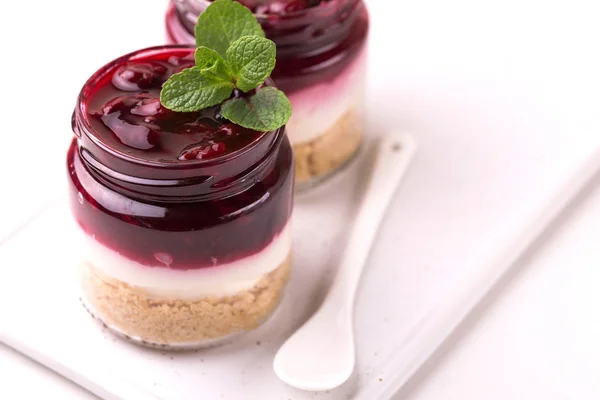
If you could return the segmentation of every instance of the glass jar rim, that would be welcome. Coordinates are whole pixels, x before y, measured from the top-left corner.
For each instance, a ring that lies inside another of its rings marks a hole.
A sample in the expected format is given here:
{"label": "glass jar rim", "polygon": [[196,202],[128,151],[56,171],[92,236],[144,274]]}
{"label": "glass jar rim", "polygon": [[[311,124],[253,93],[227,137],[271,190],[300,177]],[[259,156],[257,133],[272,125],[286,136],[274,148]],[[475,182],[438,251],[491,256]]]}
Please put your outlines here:
{"label": "glass jar rim", "polygon": [[[102,140],[100,136],[95,134],[87,112],[87,106],[93,94],[93,89],[95,85],[125,62],[130,61],[144,60],[148,56],[176,50],[181,51],[188,50],[193,53],[196,46],[181,44],[179,45],[163,45],[148,47],[128,53],[109,62],[100,68],[86,81],[78,95],[73,122],[73,128],[77,136],[86,135],[98,148],[111,156],[126,162],[146,167],[168,169],[193,169],[209,167],[231,161],[251,151],[259,145],[272,132],[276,132],[272,145],[278,142],[277,137],[283,134],[284,126],[274,131],[264,132],[249,144],[235,151],[206,160],[197,160],[170,162],[149,160],[120,151]],[[269,86],[275,86],[270,77],[265,83]]]}
{"label": "glass jar rim", "polygon": [[[328,13],[336,10],[340,2],[344,3],[349,3],[353,2],[357,3],[362,0],[331,0],[318,4],[320,5],[285,13],[285,19],[292,19],[295,17],[299,17],[316,16],[321,13]],[[213,1],[211,0],[188,0],[204,8],[208,7]],[[260,22],[268,20],[270,14],[264,14],[252,13]],[[175,0],[176,3],[182,0]]]}

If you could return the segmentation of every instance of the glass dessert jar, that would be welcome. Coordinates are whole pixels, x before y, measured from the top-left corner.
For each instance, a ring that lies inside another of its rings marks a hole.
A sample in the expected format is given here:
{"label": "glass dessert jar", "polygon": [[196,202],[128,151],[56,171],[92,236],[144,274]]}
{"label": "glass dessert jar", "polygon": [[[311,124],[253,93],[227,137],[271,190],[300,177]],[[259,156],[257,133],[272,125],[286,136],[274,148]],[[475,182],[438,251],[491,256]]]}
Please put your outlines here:
{"label": "glass dessert jar", "polygon": [[111,329],[141,344],[177,348],[203,347],[255,328],[265,321],[276,308],[286,285],[290,268],[291,240],[290,218],[293,204],[293,163],[292,150],[283,128],[265,133],[246,129],[220,118],[218,106],[192,113],[177,113],[163,108],[159,101],[160,87],[169,76],[193,64],[193,48],[186,46],[166,46],[140,50],[109,63],[91,77],[81,91],[73,117],[74,138],[67,155],[69,198],[79,241],[82,299],[89,311]]}
{"label": "glass dessert jar", "polygon": [[[286,132],[292,143],[295,154],[295,174],[298,189],[322,180],[341,167],[355,155],[360,146],[364,131],[363,105],[365,80],[366,48],[369,26],[368,13],[362,0],[239,0],[252,10],[269,38],[277,44],[277,62],[272,76],[278,87],[286,93],[293,106],[293,115],[287,125]],[[194,43],[194,28],[199,14],[210,4],[210,0],[173,0],[166,16],[167,39],[172,43]]]}

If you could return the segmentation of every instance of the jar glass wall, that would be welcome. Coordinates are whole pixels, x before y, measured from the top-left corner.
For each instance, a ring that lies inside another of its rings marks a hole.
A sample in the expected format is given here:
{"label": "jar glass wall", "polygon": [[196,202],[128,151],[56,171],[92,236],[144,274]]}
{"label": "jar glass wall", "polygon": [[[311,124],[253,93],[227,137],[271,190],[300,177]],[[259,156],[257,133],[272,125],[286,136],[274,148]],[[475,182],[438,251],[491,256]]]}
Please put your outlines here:
{"label": "jar glass wall", "polygon": [[[322,180],[344,166],[357,152],[362,142],[364,131],[364,104],[366,45],[369,27],[367,10],[362,0],[334,0],[314,2],[277,0],[256,2],[252,0],[240,0],[252,10],[265,31],[266,35],[277,44],[277,63],[272,76],[277,86],[285,92],[292,102],[293,113],[286,130],[295,151],[295,165],[297,188],[304,188]],[[210,0],[173,0],[166,17],[167,36],[170,43],[194,43],[193,31],[199,14],[210,4]]]}
{"label": "jar glass wall", "polygon": [[73,118],[75,137],[68,152],[67,163],[70,205],[77,228],[78,247],[81,251],[80,271],[83,302],[92,314],[114,331],[142,344],[178,348],[199,347],[212,344],[257,327],[267,319],[277,307],[288,279],[291,251],[291,217],[293,198],[293,163],[292,150],[283,128],[265,133],[247,130],[221,119],[215,107],[196,113],[174,113],[159,106],[158,95],[163,82],[172,74],[193,64],[193,47],[167,46],[138,51],[111,62],[92,76],[82,89]]}

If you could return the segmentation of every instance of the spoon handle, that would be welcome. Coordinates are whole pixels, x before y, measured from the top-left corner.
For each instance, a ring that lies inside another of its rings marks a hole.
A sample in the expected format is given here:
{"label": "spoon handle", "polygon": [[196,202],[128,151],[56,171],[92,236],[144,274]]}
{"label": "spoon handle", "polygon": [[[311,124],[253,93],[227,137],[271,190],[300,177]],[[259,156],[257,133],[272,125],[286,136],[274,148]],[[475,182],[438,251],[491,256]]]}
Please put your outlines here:
{"label": "spoon handle", "polygon": [[366,193],[359,206],[356,215],[337,274],[331,289],[332,296],[327,297],[334,302],[340,301],[347,306],[346,310],[351,313],[355,294],[364,267],[381,221],[401,179],[410,164],[416,149],[416,144],[410,135],[390,134],[380,140],[365,193]]}

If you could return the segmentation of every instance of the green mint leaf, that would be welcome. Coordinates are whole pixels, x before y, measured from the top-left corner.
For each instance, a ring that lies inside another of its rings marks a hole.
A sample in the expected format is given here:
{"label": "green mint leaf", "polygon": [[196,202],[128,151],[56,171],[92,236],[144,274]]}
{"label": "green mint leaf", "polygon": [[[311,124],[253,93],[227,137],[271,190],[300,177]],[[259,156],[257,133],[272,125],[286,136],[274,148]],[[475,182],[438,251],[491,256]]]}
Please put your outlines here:
{"label": "green mint leaf", "polygon": [[286,124],[290,117],[292,112],[291,104],[283,92],[273,87],[265,87],[258,90],[256,94],[249,98],[243,98],[231,99],[223,103],[221,107],[221,115],[230,121],[241,126],[258,131],[272,131]]}
{"label": "green mint leaf", "polygon": [[160,100],[162,105],[167,108],[179,112],[191,112],[200,110],[220,103],[230,97],[234,87],[233,83],[218,79],[205,76],[199,68],[195,67],[185,69],[181,72],[171,76],[163,86],[160,95]]}
{"label": "green mint leaf", "polygon": [[203,75],[210,78],[215,78],[227,81],[233,81],[233,78],[225,61],[221,55],[215,51],[203,46],[196,49],[195,56],[196,67],[197,67],[201,70]]}
{"label": "green mint leaf", "polygon": [[195,30],[195,35],[197,47],[204,46],[213,49],[218,52],[221,56],[225,57],[227,50],[232,43],[243,36],[254,36],[265,37],[264,33],[260,25],[249,9],[237,2],[230,0],[215,0],[204,12],[200,14]]}
{"label": "green mint leaf", "polygon": [[264,82],[270,75],[275,66],[276,57],[276,47],[275,43],[268,39],[256,36],[243,36],[231,44],[226,53],[227,61],[229,67],[233,75],[237,78],[236,85],[239,89],[245,92],[255,88]]}

